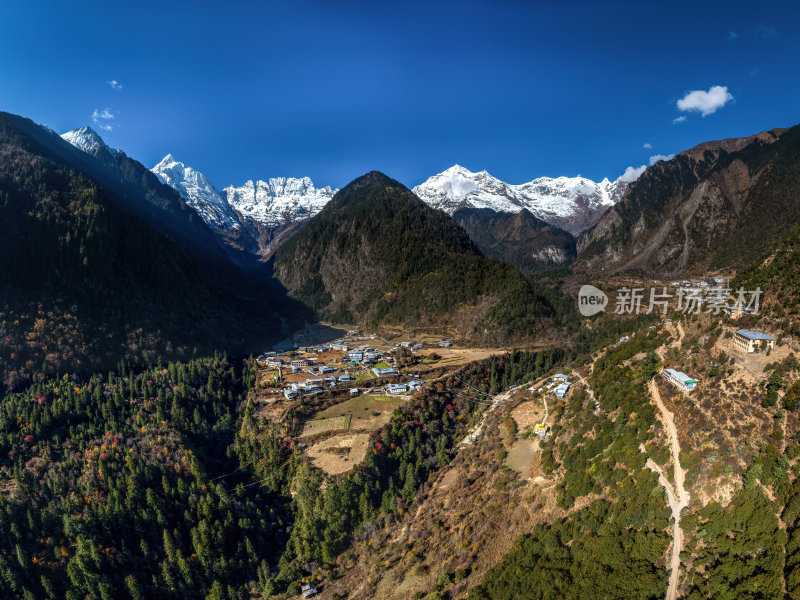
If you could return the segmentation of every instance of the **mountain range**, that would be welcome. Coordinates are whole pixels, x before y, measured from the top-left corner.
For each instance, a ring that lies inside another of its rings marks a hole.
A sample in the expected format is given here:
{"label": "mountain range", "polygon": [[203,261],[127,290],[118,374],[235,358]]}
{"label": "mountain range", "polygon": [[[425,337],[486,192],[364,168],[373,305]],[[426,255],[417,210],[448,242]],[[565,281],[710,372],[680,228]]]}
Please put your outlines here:
{"label": "mountain range", "polygon": [[[577,270],[587,272],[633,270],[649,273],[677,274],[687,270],[749,264],[787,231],[786,221],[772,218],[774,214],[793,215],[796,211],[790,199],[794,183],[797,128],[769,130],[749,137],[706,142],[647,168],[637,179],[594,182],[582,177],[539,178],[519,185],[508,184],[483,171],[475,173],[457,164],[411,189],[426,205],[449,214],[463,227],[484,255],[505,260],[530,275],[542,269],[567,266],[576,261]],[[316,188],[309,178],[275,178],[226,187],[220,192],[203,174],[167,155],[152,171],[158,179],[178,192],[186,205],[173,202],[170,211],[192,209],[216,236],[219,246],[241,263],[243,256],[265,260],[330,202],[338,191],[329,187]],[[121,151],[108,147],[94,130],[85,126],[61,137],[125,180],[147,181],[147,176]],[[208,247],[207,231],[193,242]],[[145,199],[153,205],[155,193]]]}
{"label": "mountain range", "polygon": [[[248,181],[240,186],[230,185],[219,191],[204,174],[168,155],[151,169],[161,182],[175,189],[190,207],[198,213],[223,244],[266,260],[272,257],[277,249],[332,199],[337,190],[327,186],[318,189],[309,178],[276,177],[265,181]],[[595,182],[583,177],[542,177],[520,185],[507,184],[484,171],[474,173],[456,164],[413,188],[413,192],[430,206],[452,216],[461,209],[478,209],[492,211],[484,218],[491,220],[525,211],[543,223],[575,235],[591,227],[607,209],[621,198],[628,184],[623,180]],[[106,165],[113,166],[120,152],[107,146],[99,135],[88,126],[65,133],[62,137],[76,147],[90,154]],[[539,267],[564,265],[574,252],[563,247],[537,246],[524,260]],[[471,215],[471,222],[475,222],[476,213]]]}
{"label": "mountain range", "polygon": [[621,178],[612,182],[607,179],[597,182],[581,177],[543,177],[518,185],[508,184],[492,176],[486,170],[474,173],[463,167],[456,165],[413,188],[414,193],[429,205],[451,214],[462,208],[484,208],[503,213],[517,213],[525,209],[540,220],[565,230],[574,235],[593,226],[607,209],[620,200],[628,184]]}

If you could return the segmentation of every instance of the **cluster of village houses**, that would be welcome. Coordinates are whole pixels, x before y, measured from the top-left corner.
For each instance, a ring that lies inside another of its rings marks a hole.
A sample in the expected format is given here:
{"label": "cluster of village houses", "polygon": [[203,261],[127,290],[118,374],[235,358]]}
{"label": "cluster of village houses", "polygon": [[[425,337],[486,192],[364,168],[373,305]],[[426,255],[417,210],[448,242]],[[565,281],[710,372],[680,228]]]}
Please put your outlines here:
{"label": "cluster of village houses", "polygon": [[564,397],[571,387],[571,383],[566,375],[562,374],[555,374],[543,387],[531,387],[527,389],[532,392],[540,392],[544,388],[546,391],[560,399],[564,398]]}
{"label": "cluster of village houses", "polygon": [[[356,382],[347,369],[368,369],[375,378],[395,377],[400,375],[392,355],[372,347],[364,346],[352,349],[340,340],[328,344],[309,347],[298,347],[296,353],[267,352],[256,359],[259,366],[280,371],[285,368],[293,373],[306,372],[313,376],[302,382],[294,382],[287,385],[282,392],[287,401],[321,393],[328,389],[343,386],[347,387]],[[397,395],[412,392],[423,386],[424,381],[415,376],[411,376],[410,381],[403,383],[389,383],[372,391],[382,392]],[[311,354],[320,354],[329,350],[333,350],[347,353],[337,366],[322,364]],[[401,342],[394,345],[398,348],[403,347],[415,350],[422,348],[422,343]],[[436,344],[440,347],[448,347],[452,344],[445,339]],[[359,389],[352,387],[349,393],[354,396],[362,393]]]}
{"label": "cluster of village houses", "polygon": [[711,277],[710,280],[693,281],[689,280],[670,282],[672,286],[680,289],[684,305],[689,304],[697,310],[701,309],[705,303],[707,311],[724,312],[729,317],[734,320],[755,312],[756,307],[746,305],[737,297],[731,304],[732,297],[727,279],[720,277]]}

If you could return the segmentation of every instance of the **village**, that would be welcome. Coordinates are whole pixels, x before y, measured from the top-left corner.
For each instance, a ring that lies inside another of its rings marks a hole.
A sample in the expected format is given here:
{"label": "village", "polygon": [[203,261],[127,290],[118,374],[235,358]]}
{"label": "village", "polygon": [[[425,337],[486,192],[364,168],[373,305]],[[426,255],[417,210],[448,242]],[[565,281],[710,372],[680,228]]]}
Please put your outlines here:
{"label": "village", "polygon": [[394,410],[410,400],[421,388],[472,360],[477,360],[505,351],[501,349],[456,348],[449,340],[432,338],[392,341],[350,330],[345,336],[325,343],[297,347],[290,350],[271,350],[257,357],[257,401],[261,417],[285,426],[300,450],[318,467],[331,476],[345,472],[363,460],[367,453],[370,433],[388,423]]}
{"label": "village", "polygon": [[[257,357],[258,404],[263,417],[287,426],[299,449],[318,467],[330,475],[346,472],[365,458],[369,446],[369,434],[388,423],[394,410],[410,400],[418,391],[467,362],[505,351],[501,349],[468,349],[455,347],[448,339],[386,340],[351,329],[345,336],[326,343],[298,347],[291,350],[271,350]],[[747,313],[743,310],[723,313],[729,323],[723,345],[742,358],[774,349],[776,340],[766,332],[735,327],[732,323]],[[545,407],[544,414],[535,423],[522,419],[529,428],[528,434],[545,440],[551,430],[546,421],[547,398],[562,402],[569,393],[572,383],[567,375],[559,373],[528,389],[527,394]],[[659,375],[679,392],[690,393],[701,383],[701,379],[673,367],[664,360]],[[665,317],[648,329],[675,329],[672,319]],[[689,283],[700,290],[707,287],[695,282],[674,282],[681,285]],[[629,336],[621,336],[617,344],[629,342]]]}
{"label": "village", "polygon": [[[398,342],[391,346],[383,344],[380,348],[361,343],[365,338],[359,337],[357,331],[351,331],[347,337],[321,345],[301,346],[291,351],[269,351],[255,359],[259,367],[259,383],[276,394],[281,393],[285,399],[292,400],[321,393],[327,390],[349,390],[350,395],[355,396],[365,393],[384,393],[399,395],[413,392],[425,382],[419,376],[420,368],[413,374],[404,375],[408,369],[401,368],[414,361],[403,360],[423,349],[423,343]],[[453,344],[445,339],[425,347],[448,349]],[[423,357],[419,360],[423,363],[433,363],[435,359]],[[432,356],[436,356],[435,352],[428,352]]]}

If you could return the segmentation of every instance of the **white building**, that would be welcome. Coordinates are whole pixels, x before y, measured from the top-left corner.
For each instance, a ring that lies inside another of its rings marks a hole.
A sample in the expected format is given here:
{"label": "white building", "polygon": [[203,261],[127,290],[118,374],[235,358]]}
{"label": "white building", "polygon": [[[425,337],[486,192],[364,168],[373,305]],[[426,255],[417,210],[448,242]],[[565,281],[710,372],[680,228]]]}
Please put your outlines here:
{"label": "white building", "polygon": [[668,381],[683,391],[689,392],[694,390],[699,380],[690,377],[684,373],[670,368],[667,368],[662,370],[662,376]]}
{"label": "white building", "polygon": [[743,352],[750,353],[766,349],[773,349],[775,344],[774,338],[768,334],[760,331],[754,330],[740,329],[734,332],[733,339],[734,348]]}
{"label": "white building", "polygon": [[396,375],[397,373],[396,369],[392,368],[385,368],[373,367],[372,371],[376,377],[388,376],[392,375]]}
{"label": "white building", "polygon": [[555,388],[554,392],[557,398],[563,398],[571,387],[571,385],[567,380],[559,385]]}
{"label": "white building", "polygon": [[405,384],[387,384],[385,387],[388,392],[392,394],[402,394],[408,392],[408,386]]}

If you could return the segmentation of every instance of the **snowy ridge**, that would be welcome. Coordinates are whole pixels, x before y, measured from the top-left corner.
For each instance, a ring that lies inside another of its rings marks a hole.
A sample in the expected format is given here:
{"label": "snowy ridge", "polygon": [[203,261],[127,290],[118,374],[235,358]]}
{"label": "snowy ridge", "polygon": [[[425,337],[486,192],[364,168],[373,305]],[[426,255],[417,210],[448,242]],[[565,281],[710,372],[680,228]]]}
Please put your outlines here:
{"label": "snowy ridge", "polygon": [[230,186],[224,188],[228,204],[243,217],[271,228],[309,219],[319,212],[338,190],[334,190],[329,186],[317,189],[308,177],[299,178],[271,178],[267,181],[248,181],[240,187]]}
{"label": "snowy ridge", "polygon": [[525,208],[542,220],[565,229],[574,234],[593,225],[605,211],[622,197],[628,183],[619,179],[611,183],[607,178],[598,183],[582,177],[539,178],[519,185],[508,184],[492,176],[486,170],[475,173],[457,164],[434,176],[412,189],[415,194],[431,206],[451,214],[463,207],[492,209],[497,212],[518,212]]}
{"label": "snowy ridge", "polygon": [[203,174],[174,159],[173,155],[169,154],[151,170],[161,182],[175,189],[185,200],[188,205],[194,209],[213,230],[221,230],[240,229],[241,225],[236,214],[224,198]]}
{"label": "snowy ridge", "polygon": [[72,130],[59,136],[76,148],[96,158],[106,166],[114,168],[118,166],[118,159],[122,152],[107,145],[98,133],[88,126]]}

